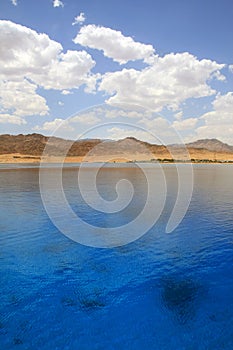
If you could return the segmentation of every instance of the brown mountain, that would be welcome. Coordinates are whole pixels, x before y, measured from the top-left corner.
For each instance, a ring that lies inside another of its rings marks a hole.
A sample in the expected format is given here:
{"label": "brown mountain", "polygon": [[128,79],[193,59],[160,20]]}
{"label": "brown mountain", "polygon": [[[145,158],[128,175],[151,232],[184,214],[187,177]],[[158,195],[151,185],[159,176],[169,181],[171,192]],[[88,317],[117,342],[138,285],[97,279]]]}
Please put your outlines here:
{"label": "brown mountain", "polygon": [[102,141],[100,140],[82,140],[74,142],[73,141],[55,137],[47,137],[40,134],[33,133],[35,134],[22,135],[24,134],[15,135],[11,135],[7,134],[3,135],[0,135],[0,154],[11,154],[15,153],[25,155],[41,156],[44,150],[46,143],[50,138],[49,147],[49,154],[56,156],[63,154],[64,147],[70,147],[69,156],[83,156],[95,146]]}
{"label": "brown mountain", "polygon": [[[48,137],[36,133],[25,135],[21,134],[17,135],[0,135],[0,153],[1,157],[0,162],[5,162],[16,161],[17,158],[23,160],[27,158],[35,158],[38,162],[49,139],[49,145],[48,152],[49,156],[59,156],[63,154],[64,147],[69,149],[67,157],[84,157],[88,152],[92,150],[92,161],[101,156],[105,156],[109,154],[119,159],[126,155],[131,155],[131,158],[136,160],[160,159],[172,159],[168,149],[163,145],[152,144],[138,140],[132,137],[128,137],[124,139],[116,141],[95,139],[73,141],[55,137]],[[213,161],[217,160],[222,161],[233,161],[233,147],[216,139],[205,139],[186,144],[190,154],[190,158],[195,159],[198,161],[207,160]],[[182,145],[174,145],[168,147],[174,149],[176,155],[176,159],[185,160]]]}
{"label": "brown mountain", "polygon": [[188,148],[205,149],[214,152],[227,152],[232,153],[233,151],[233,146],[231,146],[216,139],[204,139],[189,143],[186,145]]}

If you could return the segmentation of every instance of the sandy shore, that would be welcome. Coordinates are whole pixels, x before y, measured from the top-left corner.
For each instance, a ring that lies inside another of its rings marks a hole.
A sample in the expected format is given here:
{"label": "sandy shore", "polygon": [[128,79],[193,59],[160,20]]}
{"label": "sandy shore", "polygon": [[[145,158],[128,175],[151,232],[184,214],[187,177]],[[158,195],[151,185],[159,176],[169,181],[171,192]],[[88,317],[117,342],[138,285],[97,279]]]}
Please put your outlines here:
{"label": "sandy shore", "polygon": [[[3,155],[0,155],[0,164],[16,164],[21,163],[21,164],[25,163],[29,163],[38,164],[41,162],[41,157],[39,156],[26,155],[18,154],[7,154]],[[65,162],[76,163],[82,162],[83,158],[84,157],[67,157],[65,160]],[[49,157],[43,160],[44,162],[53,163],[57,163],[61,161],[61,158],[59,157]]]}
{"label": "sandy shore", "polygon": [[[106,156],[92,156],[87,158],[83,157],[76,156],[72,157],[66,157],[63,163],[80,163],[84,162],[91,163],[101,162],[120,163],[127,163],[130,161],[148,161],[152,160],[147,157],[140,156],[135,158],[135,156],[125,156],[119,157],[119,155],[115,156],[110,155],[112,157]],[[46,163],[59,163],[63,162],[63,158],[59,157],[50,157],[42,158],[39,156],[24,155],[16,154],[7,154],[5,155],[0,155],[0,164],[20,164],[27,163],[40,164],[41,162]]]}
{"label": "sandy shore", "polygon": [[[136,161],[152,161],[148,157],[148,155],[138,154],[139,155],[126,154],[119,157],[119,154],[109,156],[105,155],[101,156],[92,156],[87,158],[78,156],[66,157],[64,163],[74,163],[89,162],[87,163],[101,162],[124,163]],[[63,161],[63,158],[59,157],[48,157],[41,159],[41,156],[24,155],[16,153],[14,154],[8,154],[0,155],[0,164],[9,164],[28,163],[39,164],[41,161],[45,163],[59,163]],[[190,159],[192,159],[192,162],[221,162],[233,162],[233,154],[229,153],[217,153],[207,151],[205,152],[190,152]],[[168,162],[172,160],[170,154],[154,154],[154,160],[158,160],[162,162]],[[188,159],[183,159],[181,158],[177,161],[188,161]]]}

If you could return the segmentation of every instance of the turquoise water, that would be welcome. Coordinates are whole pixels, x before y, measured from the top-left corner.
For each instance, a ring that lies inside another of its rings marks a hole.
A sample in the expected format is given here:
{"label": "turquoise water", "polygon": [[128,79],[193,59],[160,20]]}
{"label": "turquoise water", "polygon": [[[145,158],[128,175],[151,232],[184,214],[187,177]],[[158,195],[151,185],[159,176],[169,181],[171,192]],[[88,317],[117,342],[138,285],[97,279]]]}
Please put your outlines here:
{"label": "turquoise water", "polygon": [[[233,350],[233,169],[232,165],[194,165],[194,193],[188,212],[179,227],[171,234],[164,233],[168,217],[175,199],[176,181],[174,175],[175,169],[173,165],[164,167],[169,191],[166,206],[157,224],[146,234],[138,240],[128,245],[110,249],[100,249],[83,246],[70,240],[58,231],[49,218],[42,204],[38,183],[39,177],[38,169],[22,167],[7,169],[4,165],[0,171],[0,191],[1,195],[0,212],[0,273],[1,277],[0,328],[0,349],[7,349],[141,349],[178,350],[221,349]],[[73,167],[64,170],[64,181],[65,191],[74,210],[88,222],[107,227],[124,224],[140,211],[145,201],[145,184],[141,173],[123,166],[104,170],[101,185],[101,194],[111,197],[111,185],[117,178],[128,177],[138,190],[131,210],[121,212],[107,220],[106,214],[99,212],[94,213],[83,203],[77,190],[75,193],[77,169]]]}

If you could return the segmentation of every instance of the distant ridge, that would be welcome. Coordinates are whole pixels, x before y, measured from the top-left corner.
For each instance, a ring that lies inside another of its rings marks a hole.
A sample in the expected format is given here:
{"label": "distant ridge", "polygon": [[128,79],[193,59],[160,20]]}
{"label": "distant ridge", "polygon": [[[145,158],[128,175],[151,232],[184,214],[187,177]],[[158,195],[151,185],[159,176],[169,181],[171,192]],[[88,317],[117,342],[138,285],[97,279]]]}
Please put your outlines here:
{"label": "distant ridge", "polygon": [[[25,159],[29,156],[39,158],[41,157],[48,140],[49,140],[49,148],[47,148],[49,156],[62,156],[64,148],[69,150],[67,156],[70,157],[83,157],[91,150],[93,150],[93,155],[96,155],[94,147],[98,145],[98,151],[103,155],[110,153],[120,157],[125,153],[130,153],[136,160],[138,155],[143,153],[146,147],[151,153],[154,159],[171,160],[172,158],[169,152],[173,147],[177,154],[180,152],[180,161],[182,158],[183,150],[183,145],[169,145],[169,149],[163,145],[151,144],[147,142],[141,141],[133,137],[129,137],[116,141],[112,140],[88,139],[75,141],[54,137],[50,137],[35,133],[26,135],[21,134],[17,135],[10,135],[8,134],[0,135],[0,153],[1,157],[11,154],[11,158],[20,158]],[[216,139],[204,139],[186,144],[186,146],[190,154],[191,161],[218,161],[233,161],[233,147]],[[137,156],[135,153],[135,142],[139,144],[136,149]]]}
{"label": "distant ridge", "polygon": [[203,139],[190,143],[186,144],[187,148],[188,147],[199,149],[205,149],[214,152],[227,152],[232,153],[233,151],[233,146],[231,146],[218,140],[219,139]]}
{"label": "distant ridge", "polygon": [[89,151],[96,145],[103,141],[95,139],[75,141],[54,137],[49,137],[36,133],[24,135],[23,134],[15,135],[10,135],[8,134],[0,135],[0,154],[9,154],[16,153],[25,155],[41,156],[48,140],[50,140],[49,145],[49,153],[52,155],[59,155],[63,154],[64,145],[70,147],[69,155],[78,156],[83,156]]}
{"label": "distant ridge", "polygon": [[[147,142],[138,140],[134,137],[127,137],[124,139],[116,141],[108,139],[107,140],[95,139],[85,139],[76,141],[63,139],[64,138],[50,137],[46,136],[36,133],[24,135],[22,134],[16,135],[4,134],[0,135],[0,154],[13,153],[25,153],[30,154],[41,155],[48,140],[48,139],[53,140],[52,144],[56,149],[59,148],[59,143],[63,144],[66,143],[76,145],[73,150],[74,151],[83,149],[83,151],[90,149],[97,144],[104,141],[105,142],[117,143],[122,141],[127,142],[131,140],[148,146],[157,147],[165,147],[160,145],[151,144]],[[204,149],[214,152],[233,152],[233,147],[216,139],[202,139],[186,144],[187,148]],[[176,148],[182,145],[174,145]]]}

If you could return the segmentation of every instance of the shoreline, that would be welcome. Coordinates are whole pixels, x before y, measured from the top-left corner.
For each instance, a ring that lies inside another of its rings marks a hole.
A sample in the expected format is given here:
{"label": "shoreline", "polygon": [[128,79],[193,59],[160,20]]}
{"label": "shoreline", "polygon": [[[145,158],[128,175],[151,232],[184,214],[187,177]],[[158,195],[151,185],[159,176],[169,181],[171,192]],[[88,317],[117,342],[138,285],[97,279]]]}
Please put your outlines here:
{"label": "shoreline", "polygon": [[141,163],[151,163],[174,164],[178,163],[183,164],[233,164],[233,157],[230,159],[197,159],[193,158],[184,160],[185,159],[160,158],[155,157],[154,159],[146,159],[142,157],[137,158],[132,155],[117,157],[111,156],[111,160],[109,157],[90,157],[85,161],[85,157],[77,156],[66,157],[64,160],[63,157],[55,157],[55,156],[43,158],[39,156],[26,155],[18,154],[6,154],[4,155],[0,155],[0,165],[8,165],[20,164],[24,165],[31,164],[35,165],[46,164],[59,164],[64,161],[64,163],[88,163],[86,164],[102,163],[102,162],[111,164],[122,163],[126,164]]}

